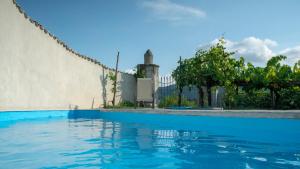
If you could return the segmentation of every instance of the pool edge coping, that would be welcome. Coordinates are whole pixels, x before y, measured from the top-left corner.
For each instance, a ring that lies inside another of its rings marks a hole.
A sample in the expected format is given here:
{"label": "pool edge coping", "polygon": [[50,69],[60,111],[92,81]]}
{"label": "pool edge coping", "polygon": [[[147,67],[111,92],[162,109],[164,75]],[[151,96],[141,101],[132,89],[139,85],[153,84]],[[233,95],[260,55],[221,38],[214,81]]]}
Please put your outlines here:
{"label": "pool edge coping", "polygon": [[100,112],[124,112],[131,113],[129,112],[135,113],[156,114],[178,115],[199,116],[208,116],[225,117],[229,117],[260,118],[275,118],[296,119],[300,119],[300,110],[184,110],[162,109],[158,109],[160,108],[154,109],[144,109],[139,108],[135,109],[129,109],[131,108],[127,109],[100,109]]}
{"label": "pool edge coping", "polygon": [[[133,109],[135,108],[130,108],[110,109],[99,108],[95,109],[77,109],[80,111],[99,111],[99,113],[115,112],[123,113],[121,112],[132,113],[155,114],[175,115],[192,116],[203,116],[226,117],[230,117],[251,118],[271,118],[294,119],[300,119],[300,110],[225,110],[217,109],[185,110],[164,109],[158,108],[154,109],[148,108],[141,108]],[[52,109],[54,110],[11,110],[1,111],[0,109],[0,113],[5,112],[25,112],[46,111],[77,111],[75,110],[69,110],[61,109],[63,110],[56,109]]]}

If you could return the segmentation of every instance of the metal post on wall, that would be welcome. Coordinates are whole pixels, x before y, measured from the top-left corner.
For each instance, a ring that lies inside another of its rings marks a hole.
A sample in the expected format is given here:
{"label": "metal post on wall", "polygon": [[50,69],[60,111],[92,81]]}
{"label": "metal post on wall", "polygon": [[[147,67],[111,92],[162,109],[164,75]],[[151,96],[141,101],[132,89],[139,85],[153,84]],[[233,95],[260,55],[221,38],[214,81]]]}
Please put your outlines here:
{"label": "metal post on wall", "polygon": [[155,79],[154,75],[155,77],[155,71],[153,67],[152,69],[152,81],[153,85],[152,83],[153,91],[153,96],[152,107],[154,110],[155,106],[155,101],[157,97],[157,93],[155,89],[156,86]]}
{"label": "metal post on wall", "polygon": [[166,77],[164,75],[164,97],[168,96],[167,95],[167,91],[165,90],[167,90],[166,85]]}
{"label": "metal post on wall", "polygon": [[159,99],[161,102],[163,95],[163,90],[162,85],[163,87],[162,83],[162,79],[164,78],[160,77],[160,99]]}
{"label": "metal post on wall", "polygon": [[119,57],[119,53],[121,52],[117,51],[117,58],[116,63],[115,74],[115,78],[113,84],[113,98],[112,103],[114,107],[115,105],[115,101],[117,86],[117,79],[118,69]]}
{"label": "metal post on wall", "polygon": [[[181,106],[182,94],[182,79],[180,79],[179,89],[178,98],[178,106]],[[179,77],[182,78],[181,75],[182,77],[182,59],[180,55],[179,64]]]}
{"label": "metal post on wall", "polygon": [[169,81],[169,77],[167,77],[167,93],[168,97],[170,94]]}

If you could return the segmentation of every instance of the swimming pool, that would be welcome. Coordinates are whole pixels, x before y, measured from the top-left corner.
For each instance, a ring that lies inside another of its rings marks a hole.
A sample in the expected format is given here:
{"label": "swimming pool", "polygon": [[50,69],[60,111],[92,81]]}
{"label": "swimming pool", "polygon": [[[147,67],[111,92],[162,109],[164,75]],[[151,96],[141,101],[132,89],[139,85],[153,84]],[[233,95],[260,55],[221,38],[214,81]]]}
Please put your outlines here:
{"label": "swimming pool", "polygon": [[211,169],[237,169],[300,168],[300,120],[284,119],[240,118],[167,115],[135,113],[111,113],[95,111],[35,111],[31,112],[0,112],[0,168],[6,169],[15,168],[90,168],[113,169],[135,169],[139,168],[158,169],[194,169],[198,168]]}

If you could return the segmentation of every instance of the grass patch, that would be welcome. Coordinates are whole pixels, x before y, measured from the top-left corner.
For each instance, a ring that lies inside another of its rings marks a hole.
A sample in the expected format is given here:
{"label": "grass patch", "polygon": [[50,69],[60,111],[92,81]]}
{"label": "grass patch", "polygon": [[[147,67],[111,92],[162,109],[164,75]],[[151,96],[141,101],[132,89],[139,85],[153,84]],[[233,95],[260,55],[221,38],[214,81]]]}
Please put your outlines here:
{"label": "grass patch", "polygon": [[127,108],[131,108],[135,107],[135,104],[129,101],[123,101],[114,106],[110,105],[109,105],[104,108],[112,109],[116,109]]}
{"label": "grass patch", "polygon": [[[167,96],[163,99],[160,102],[158,106],[159,108],[163,108],[175,106],[178,106],[178,96],[174,95],[170,95],[172,96]],[[194,101],[187,100],[187,98],[183,97],[182,98],[182,102],[181,106],[183,106],[195,108],[197,107],[197,103]]]}

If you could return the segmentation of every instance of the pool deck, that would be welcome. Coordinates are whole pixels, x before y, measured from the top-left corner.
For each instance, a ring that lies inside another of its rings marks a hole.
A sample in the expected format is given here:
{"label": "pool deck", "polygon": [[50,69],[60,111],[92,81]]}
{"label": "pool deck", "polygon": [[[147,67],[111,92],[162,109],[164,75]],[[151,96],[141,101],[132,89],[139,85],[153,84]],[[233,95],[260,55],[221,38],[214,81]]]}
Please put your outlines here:
{"label": "pool deck", "polygon": [[131,108],[133,109],[100,109],[101,112],[128,112],[137,113],[158,114],[163,114],[180,115],[201,116],[212,116],[231,117],[235,117],[266,118],[281,118],[296,119],[300,119],[300,110],[224,110],[220,109],[200,110],[183,110],[165,109],[161,109],[139,108],[135,109]]}

